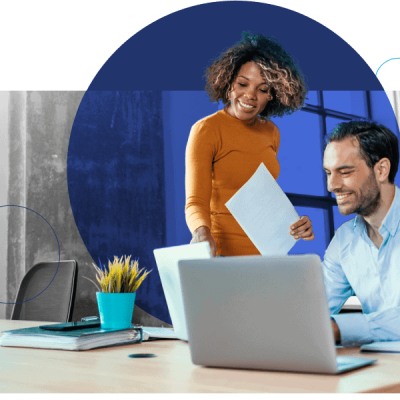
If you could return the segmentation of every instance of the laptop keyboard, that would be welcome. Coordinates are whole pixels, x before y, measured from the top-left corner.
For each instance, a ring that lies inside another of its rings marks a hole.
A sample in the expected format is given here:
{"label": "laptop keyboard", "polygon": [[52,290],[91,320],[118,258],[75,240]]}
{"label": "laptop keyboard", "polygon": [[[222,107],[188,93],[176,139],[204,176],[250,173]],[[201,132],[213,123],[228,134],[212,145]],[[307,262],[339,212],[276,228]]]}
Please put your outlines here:
{"label": "laptop keyboard", "polygon": [[349,360],[348,358],[342,357],[336,357],[336,360],[337,364],[341,366],[345,366],[354,364],[354,359]]}
{"label": "laptop keyboard", "polygon": [[371,364],[375,362],[377,360],[360,358],[346,357],[338,356],[337,358],[336,356],[337,368],[339,373],[358,368],[362,366]]}

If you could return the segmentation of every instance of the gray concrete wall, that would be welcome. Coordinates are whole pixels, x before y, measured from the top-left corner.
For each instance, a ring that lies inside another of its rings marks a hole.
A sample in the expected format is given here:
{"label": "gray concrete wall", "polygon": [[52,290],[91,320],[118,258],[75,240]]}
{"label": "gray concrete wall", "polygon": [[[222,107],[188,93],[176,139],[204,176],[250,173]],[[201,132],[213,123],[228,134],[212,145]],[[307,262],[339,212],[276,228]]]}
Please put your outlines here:
{"label": "gray concrete wall", "polygon": [[[9,183],[8,204],[26,207],[26,135],[27,131],[26,122],[26,92],[11,92],[9,99],[9,132],[8,136],[9,142]],[[25,244],[26,212],[21,208],[15,208],[13,207],[8,210],[8,236],[7,259],[7,299],[9,303],[15,301],[17,291],[20,283],[26,271],[25,258]],[[6,317],[9,318],[12,310],[12,305],[8,304],[6,310]]]}
{"label": "gray concrete wall", "polygon": [[[75,116],[84,92],[11,92],[9,98],[8,116],[9,160],[9,188],[8,193],[9,203],[26,207],[40,214],[46,221],[33,212],[20,208],[9,209],[7,244],[8,242],[7,263],[7,301],[14,301],[20,282],[27,271],[37,262],[58,260],[58,250],[57,241],[53,232],[46,222],[52,226],[57,236],[61,250],[61,260],[74,259],[78,261],[78,279],[75,306],[72,318],[75,322],[88,315],[98,315],[94,285],[82,277],[93,277],[92,259],[85,246],[77,229],[69,202],[67,179],[67,158],[70,133]],[[135,306],[134,322],[150,326],[162,326],[162,322]],[[8,305],[5,317],[10,318],[12,306]]]}
{"label": "gray concrete wall", "polygon": [[[9,166],[9,162],[8,123],[8,110],[9,92],[0,92],[0,205],[4,205],[8,204],[8,188]],[[6,281],[7,252],[8,242],[7,238],[8,232],[8,208],[3,206],[0,210],[0,302],[3,303],[7,302],[7,298],[6,294],[7,288]],[[6,314],[6,304],[0,304],[0,319],[4,319]]]}

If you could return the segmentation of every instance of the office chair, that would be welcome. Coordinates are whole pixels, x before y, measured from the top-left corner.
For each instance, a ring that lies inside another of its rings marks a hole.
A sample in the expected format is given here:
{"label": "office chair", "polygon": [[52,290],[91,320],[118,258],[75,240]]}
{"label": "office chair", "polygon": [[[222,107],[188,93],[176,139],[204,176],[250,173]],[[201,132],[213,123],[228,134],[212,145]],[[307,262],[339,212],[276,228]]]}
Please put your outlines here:
{"label": "office chair", "polygon": [[[71,320],[75,297],[77,276],[77,263],[76,260],[60,261],[57,274],[55,275],[59,261],[51,262],[42,262],[35,265],[26,273],[20,285],[16,298],[11,318],[13,320],[47,321],[50,322],[70,322]],[[54,279],[48,288],[42,293],[41,293],[51,281],[54,276]],[[22,301],[34,298],[25,302]]]}

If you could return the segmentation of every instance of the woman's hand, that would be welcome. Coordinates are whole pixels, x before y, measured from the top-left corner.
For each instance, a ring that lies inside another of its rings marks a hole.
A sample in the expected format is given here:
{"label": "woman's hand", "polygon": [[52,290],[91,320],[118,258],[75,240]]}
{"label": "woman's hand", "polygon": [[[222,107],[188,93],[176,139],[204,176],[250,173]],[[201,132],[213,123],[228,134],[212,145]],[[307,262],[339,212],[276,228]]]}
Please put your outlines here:
{"label": "woman's hand", "polygon": [[308,216],[302,216],[299,220],[290,227],[290,234],[296,239],[302,239],[307,241],[314,240],[315,237],[312,229],[312,225],[310,220]]}
{"label": "woman's hand", "polygon": [[212,257],[216,257],[216,247],[215,242],[208,227],[204,226],[201,226],[194,231],[192,239],[190,243],[192,244],[194,243],[205,242],[209,242],[212,255]]}

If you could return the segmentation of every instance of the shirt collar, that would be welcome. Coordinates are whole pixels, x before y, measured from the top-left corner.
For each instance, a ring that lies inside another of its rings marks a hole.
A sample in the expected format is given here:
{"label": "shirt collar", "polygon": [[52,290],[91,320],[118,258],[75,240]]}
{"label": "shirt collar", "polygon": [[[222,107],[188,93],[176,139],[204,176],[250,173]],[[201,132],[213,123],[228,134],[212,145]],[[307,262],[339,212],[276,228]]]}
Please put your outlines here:
{"label": "shirt collar", "polygon": [[[398,229],[400,221],[400,191],[399,187],[395,186],[395,196],[393,200],[392,204],[389,210],[382,223],[382,227],[383,227],[389,232],[391,236],[395,235]],[[354,219],[353,228],[360,236],[365,228],[365,222],[361,215],[357,215]]]}

